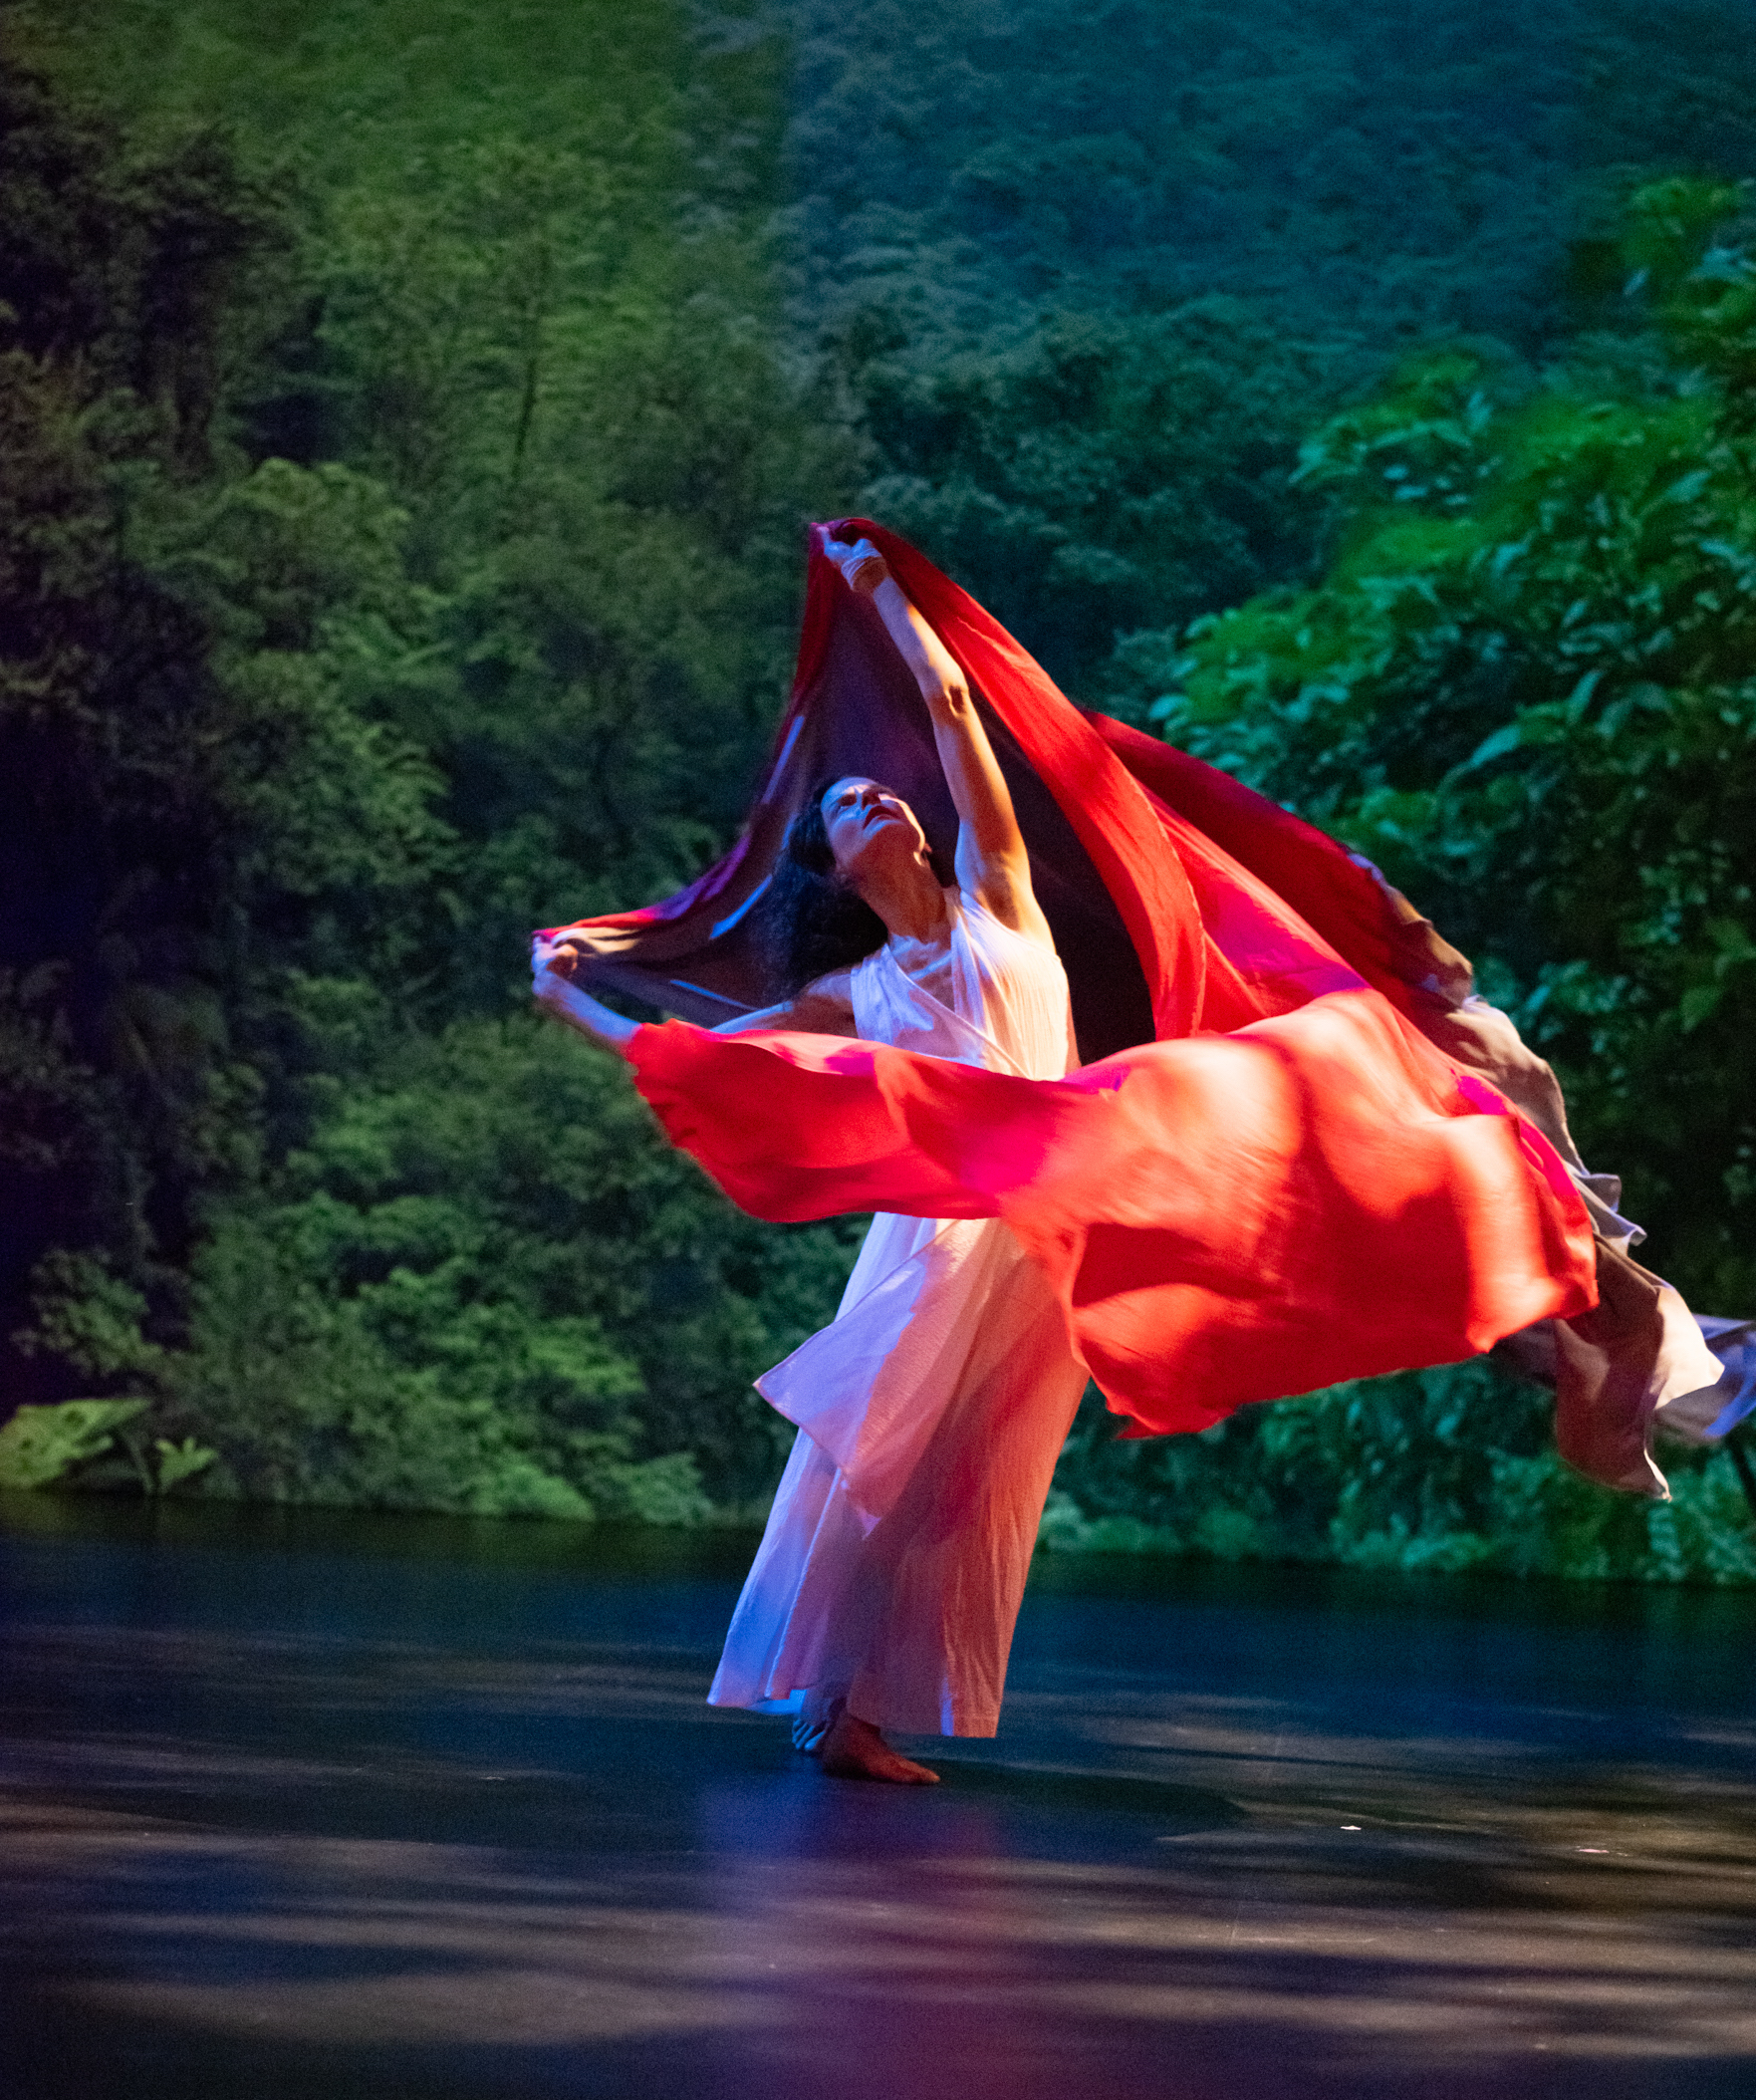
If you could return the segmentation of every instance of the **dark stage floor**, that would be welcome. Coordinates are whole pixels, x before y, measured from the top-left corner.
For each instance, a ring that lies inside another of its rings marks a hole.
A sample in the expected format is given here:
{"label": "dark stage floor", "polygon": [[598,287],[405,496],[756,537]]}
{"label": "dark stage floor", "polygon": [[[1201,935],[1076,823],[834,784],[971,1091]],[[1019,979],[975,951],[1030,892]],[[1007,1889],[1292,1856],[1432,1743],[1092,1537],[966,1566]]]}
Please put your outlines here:
{"label": "dark stage floor", "polygon": [[1002,1738],[952,1746],[933,1794],[830,1782],[787,1749],[781,1723],[709,1711],[700,1704],[747,1540],[621,1540],[552,1527],[131,1508],[34,1498],[1,1504],[0,2089],[8,2100],[483,2100],[500,2095],[685,2095],[702,2100],[1055,2100],[1122,2093],[1218,2100],[1362,2094],[1600,2100],[1750,2100],[1756,2070],[1756,1597],[1045,1561],[1031,1588]]}

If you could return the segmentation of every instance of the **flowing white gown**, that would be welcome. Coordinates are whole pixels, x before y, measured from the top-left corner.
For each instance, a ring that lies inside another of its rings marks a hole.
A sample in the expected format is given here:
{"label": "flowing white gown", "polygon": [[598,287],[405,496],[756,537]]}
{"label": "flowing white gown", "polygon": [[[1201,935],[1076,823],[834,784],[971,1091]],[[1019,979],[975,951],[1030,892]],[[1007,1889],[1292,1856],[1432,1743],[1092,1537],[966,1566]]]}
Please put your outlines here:
{"label": "flowing white gown", "polygon": [[[904,1732],[995,1733],[1012,1634],[1052,1472],[1087,1379],[1045,1278],[1000,1219],[939,1221],[880,1213],[870,1227],[835,1321],[756,1383],[766,1398],[800,1429],[708,1698],[717,1706],[822,1707],[842,1696],[861,1718]],[[1067,978],[1054,952],[1010,929],[956,890],[945,893],[951,923],[948,957],[913,978],[886,944],[853,971],[855,1030],[864,1039],[1038,1079],[1062,1078],[1076,1063]]]}

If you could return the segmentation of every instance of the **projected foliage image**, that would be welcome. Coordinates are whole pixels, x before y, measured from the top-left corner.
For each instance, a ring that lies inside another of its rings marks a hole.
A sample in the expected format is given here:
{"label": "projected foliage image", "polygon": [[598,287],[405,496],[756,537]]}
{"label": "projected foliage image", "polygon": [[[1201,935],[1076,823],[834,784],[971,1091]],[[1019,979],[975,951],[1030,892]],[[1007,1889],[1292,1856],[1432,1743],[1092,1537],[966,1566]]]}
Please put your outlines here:
{"label": "projected foliage image", "polygon": [[[102,1409],[16,1418],[31,1478],[141,1491],[690,1523],[749,1515],[777,1472],[785,1433],[748,1381],[833,1313],[859,1221],[780,1230],[742,1218],[661,1142],[616,1066],[525,1012],[526,929],[665,895],[729,843],[785,693],[806,519],[859,508],[886,518],[992,605],[1078,697],[1156,729],[1338,831],[1430,909],[1564,1076],[1586,1158],[1623,1175],[1651,1259],[1707,1310],[1756,1311],[1750,860],[1756,684],[1756,289],[1748,192],[1756,155],[1739,7],[1234,6],[951,5],[937,12],[522,0],[491,12],[405,1],[94,0],[78,14],[0,8],[0,569],[8,609],[0,667],[0,1319],[6,1407]],[[1046,1529],[1061,1544],[1715,1580],[1756,1578],[1756,1534],[1727,1456],[1680,1459],[1673,1505],[1638,1508],[1570,1478],[1549,1453],[1545,1399],[1484,1363],[1259,1409],[1200,1438],[1118,1445],[1095,1411],[1075,1431]]]}

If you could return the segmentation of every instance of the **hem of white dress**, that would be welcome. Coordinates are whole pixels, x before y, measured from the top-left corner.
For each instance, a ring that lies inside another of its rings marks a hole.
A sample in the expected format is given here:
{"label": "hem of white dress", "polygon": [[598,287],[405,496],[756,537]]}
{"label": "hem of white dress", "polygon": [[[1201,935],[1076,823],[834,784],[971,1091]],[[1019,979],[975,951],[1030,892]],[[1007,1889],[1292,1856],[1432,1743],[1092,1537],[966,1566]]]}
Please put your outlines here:
{"label": "hem of white dress", "polygon": [[[893,1733],[918,1737],[935,1736],[944,1739],[990,1739],[997,1735],[999,1716],[997,1712],[980,1722],[962,1722],[946,1727],[939,1721],[923,1723],[916,1716],[898,1717],[885,1713],[862,1715],[876,1726]],[[798,1688],[786,1695],[740,1698],[716,1691],[709,1692],[705,1704],[718,1708],[748,1711],[778,1717],[794,1716],[806,1709],[812,1688]]]}

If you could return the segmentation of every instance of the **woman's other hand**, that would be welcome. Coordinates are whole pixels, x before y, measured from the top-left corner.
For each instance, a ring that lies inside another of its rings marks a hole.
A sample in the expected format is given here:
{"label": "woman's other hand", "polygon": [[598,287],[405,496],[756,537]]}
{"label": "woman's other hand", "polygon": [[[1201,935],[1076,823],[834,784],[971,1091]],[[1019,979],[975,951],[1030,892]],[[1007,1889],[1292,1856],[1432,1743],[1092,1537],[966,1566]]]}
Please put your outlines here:
{"label": "woman's other hand", "polygon": [[531,947],[533,996],[539,1004],[552,1007],[559,1002],[563,994],[574,989],[572,981],[579,959],[576,949],[557,940],[546,940],[540,935],[533,935]]}
{"label": "woman's other hand", "polygon": [[[588,926],[576,926],[559,929],[547,937],[551,968],[557,975],[576,981],[585,974],[586,967],[593,958],[612,952],[612,943],[599,929]],[[545,939],[544,935],[533,935],[533,952],[537,943]]]}
{"label": "woman's other hand", "polygon": [[538,1006],[574,1029],[610,1047],[622,1050],[634,1033],[637,1026],[579,988],[572,978],[583,960],[580,940],[567,936],[551,940],[536,935],[532,942],[532,992]]}

